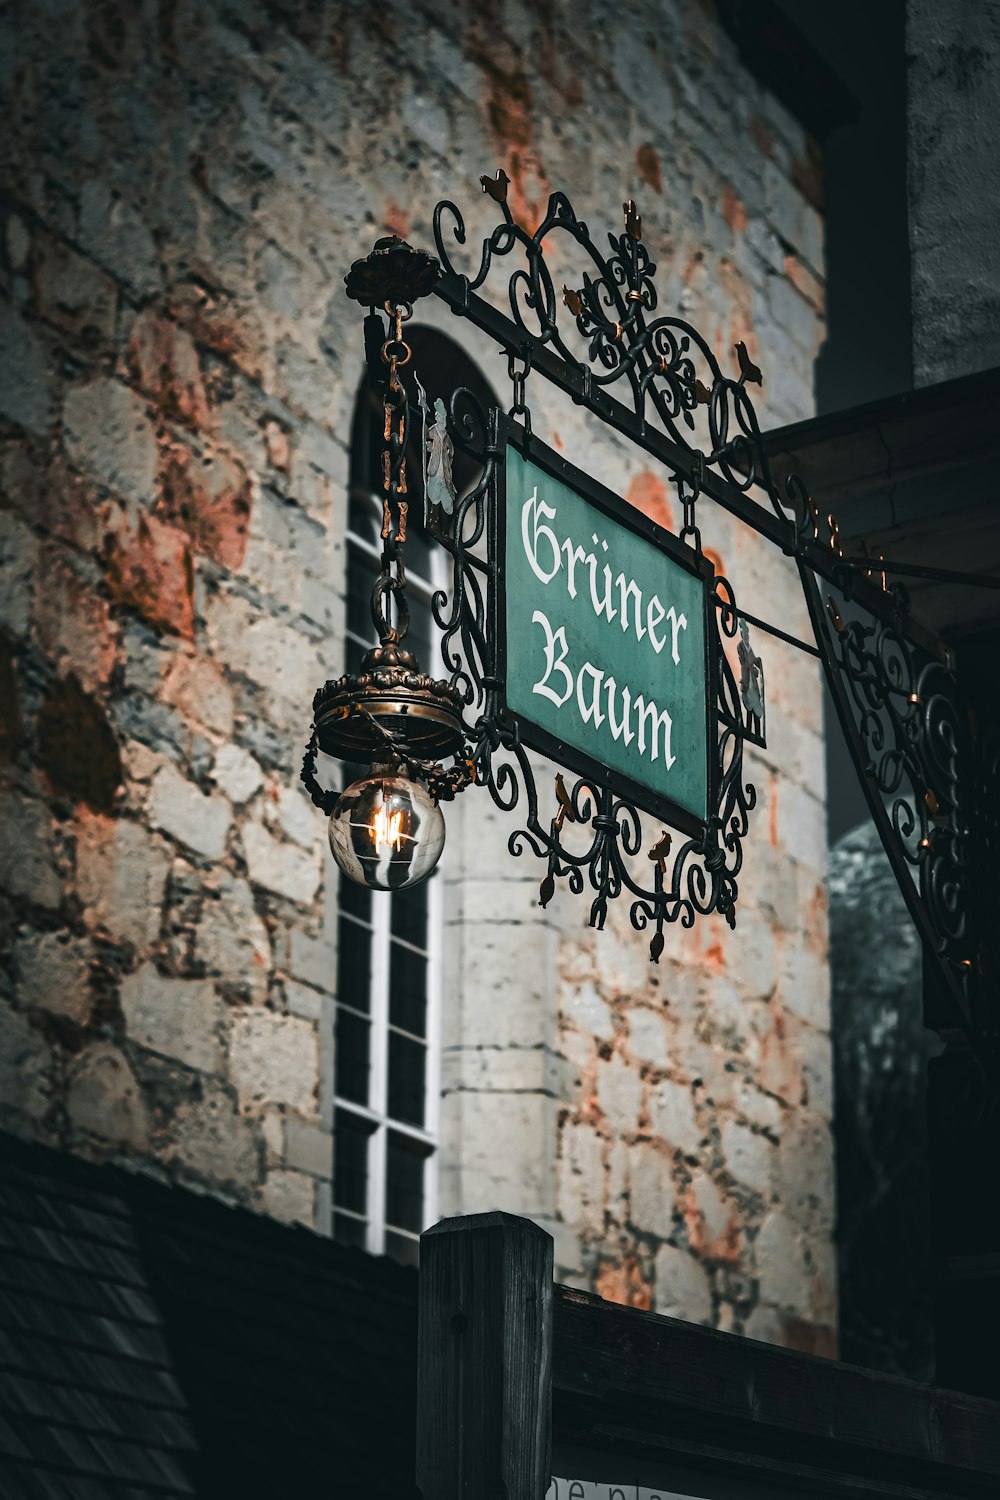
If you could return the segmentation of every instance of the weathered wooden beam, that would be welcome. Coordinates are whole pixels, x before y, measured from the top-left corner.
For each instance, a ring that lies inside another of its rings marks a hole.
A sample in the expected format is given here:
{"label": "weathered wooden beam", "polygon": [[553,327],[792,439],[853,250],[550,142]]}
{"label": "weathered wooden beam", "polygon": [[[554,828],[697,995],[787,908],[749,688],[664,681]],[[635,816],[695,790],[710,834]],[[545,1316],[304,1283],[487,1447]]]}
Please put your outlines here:
{"label": "weathered wooden beam", "polygon": [[417,1484],[425,1500],[541,1500],[549,1484],[553,1281],[552,1237],[530,1221],[500,1212],[443,1220],[421,1236],[417,1424]]}
{"label": "weathered wooden beam", "polygon": [[741,1472],[824,1485],[823,1493],[993,1497],[1000,1493],[1000,1405],[952,1391],[941,1390],[624,1307],[563,1287],[557,1287],[554,1323],[554,1436],[556,1443],[618,1456],[624,1473],[635,1457],[658,1458],[665,1476],[673,1462],[695,1463],[704,1474]]}

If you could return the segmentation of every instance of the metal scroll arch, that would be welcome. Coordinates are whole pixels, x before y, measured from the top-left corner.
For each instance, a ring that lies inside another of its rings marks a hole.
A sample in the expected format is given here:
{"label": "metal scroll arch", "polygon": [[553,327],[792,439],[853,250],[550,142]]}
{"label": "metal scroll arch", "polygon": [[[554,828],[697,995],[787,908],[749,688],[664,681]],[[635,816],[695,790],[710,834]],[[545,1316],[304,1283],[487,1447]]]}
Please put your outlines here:
{"label": "metal scroll arch", "polygon": [[[985,1060],[997,1062],[997,1029],[980,938],[1000,917],[975,885],[988,848],[1000,853],[996,791],[1000,757],[991,738],[969,749],[957,683],[939,639],[907,611],[904,589],[888,586],[877,565],[846,559],[835,516],[820,511],[800,478],[772,474],[748,387],[763,378],[743,345],[737,345],[738,376],[727,375],[699,331],[682,319],[658,314],[655,274],[634,203],[624,204],[625,231],[608,235],[608,253],[602,253],[562,192],[552,194],[540,225],[531,234],[513,219],[501,174],[480,180],[502,217],[480,244],[478,264],[463,272],[452,256],[468,242],[464,218],[455,203],[442,200],[433,211],[435,247],[444,271],[434,290],[454,311],[663,463],[680,494],[703,493],[772,541],[798,566],[821,660],[874,818],[910,912],[938,969],[955,1018]],[[483,462],[483,478],[459,506],[449,548],[455,565],[453,598],[436,600],[446,665],[463,693],[479,771],[499,806],[513,811],[524,785],[528,822],[509,841],[514,854],[527,849],[547,861],[543,901],[562,876],[574,891],[592,888],[591,922],[603,924],[609,899],[628,891],[634,927],[654,926],[651,955],[662,952],[664,924],[716,909],[733,919],[747,818],[756,794],[743,780],[742,744],[754,736],[723,646],[742,617],[727,581],[717,578],[719,805],[706,837],[678,843],[668,876],[664,843],[656,845],[652,884],[637,881],[633,866],[641,844],[638,812],[605,789],[583,779],[561,793],[555,818],[543,823],[528,755],[503,715],[495,658],[496,560],[486,500],[501,454],[496,433],[469,393],[458,391],[452,398],[449,421],[455,441]],[[578,286],[557,289],[545,253],[561,234],[580,248],[589,265]],[[507,274],[506,312],[480,294],[495,267],[517,251],[523,260]],[[592,842],[584,852],[566,848],[564,826],[589,822]],[[828,581],[850,617],[821,604],[818,582]],[[707,416],[707,451],[692,442],[699,406]]]}
{"label": "metal scroll arch", "polygon": [[[511,316],[498,341],[533,367],[541,367],[540,351],[555,355],[569,375],[576,375],[574,395],[623,430],[610,403],[602,403],[600,396],[618,384],[630,395],[632,412],[643,422],[649,408],[683,455],[700,456],[689,440],[697,406],[707,406],[711,453],[707,461],[716,465],[722,478],[744,492],[754,484],[763,454],[756,415],[745,384],[761,382],[761,373],[739,344],[740,375],[728,378],[700,332],[681,318],[662,316],[647,320],[657,307],[656,266],[641,239],[641,220],[631,201],[624,205],[626,228],[621,235],[608,234],[610,256],[603,256],[564,193],[552,193],[545,216],[532,235],[514,221],[505,198],[499,201],[503,219],[483,242],[478,270],[470,277],[453,265],[444,233],[449,220],[455,243],[466,244],[465,222],[458,207],[447,199],[436,204],[433,219],[435,248],[446,276],[436,289],[460,315],[468,316],[497,339],[498,322],[487,328],[472,297],[486,282],[494,262],[521,247],[528,264],[511,271],[506,294]],[[584,250],[592,265],[578,289],[564,286],[559,297],[545,258],[545,243],[562,232]],[[559,325],[560,302],[569,312],[586,357],[573,353]],[[696,360],[703,360],[712,382],[700,380]],[[777,515],[783,515],[774,490],[767,488]],[[690,467],[683,466],[684,478],[693,477]]]}

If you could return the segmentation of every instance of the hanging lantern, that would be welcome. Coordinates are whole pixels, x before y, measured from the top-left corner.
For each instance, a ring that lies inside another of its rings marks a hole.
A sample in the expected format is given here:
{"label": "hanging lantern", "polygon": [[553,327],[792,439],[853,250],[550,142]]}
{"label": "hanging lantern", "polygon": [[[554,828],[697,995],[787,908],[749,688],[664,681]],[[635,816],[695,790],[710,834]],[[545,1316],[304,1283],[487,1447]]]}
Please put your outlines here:
{"label": "hanging lantern", "polygon": [[460,752],[464,745],[459,696],[446,681],[435,680],[420,672],[414,655],[395,641],[384,640],[365,656],[360,673],[346,675],[319,690],[314,701],[314,728],[303,779],[313,771],[316,749],[351,762],[369,761],[369,773],[346,788],[330,807],[325,800],[319,804],[331,813],[329,827],[330,848],[339,867],[350,879],[375,889],[392,890],[414,885],[431,874],[443,850],[446,824],[437,802],[450,797],[472,778],[464,762],[445,772],[439,758]]}
{"label": "hanging lantern", "polygon": [[[415,298],[430,290],[441,272],[436,260],[394,236],[378,241],[370,257],[355,263],[346,279],[348,297],[370,305],[365,342],[384,368],[374,370],[384,403],[383,501],[381,570],[372,590],[371,611],[380,644],[365,655],[358,674],[347,674],[320,687],[313,701],[313,729],[302,766],[302,779],[314,802],[330,815],[329,840],[334,859],[347,878],[370,888],[391,891],[418,884],[433,871],[443,850],[446,826],[438,802],[452,797],[475,778],[472,763],[460,755],[465,746],[460,696],[450,683],[421,673],[415,656],[403,645],[409,623],[404,559],[407,519],[406,449],[409,426],[408,399],[399,373],[412,356],[402,334]],[[315,775],[318,751],[351,762],[369,762],[369,772],[337,795],[320,787]],[[383,306],[390,319],[388,332],[374,307]],[[441,757],[457,756],[455,767],[445,770]]]}

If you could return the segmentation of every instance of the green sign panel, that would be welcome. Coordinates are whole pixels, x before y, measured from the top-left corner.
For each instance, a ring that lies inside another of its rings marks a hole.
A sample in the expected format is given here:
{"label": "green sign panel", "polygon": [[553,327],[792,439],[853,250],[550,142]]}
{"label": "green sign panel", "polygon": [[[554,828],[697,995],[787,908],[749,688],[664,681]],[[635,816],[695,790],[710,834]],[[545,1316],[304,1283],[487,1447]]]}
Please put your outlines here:
{"label": "green sign panel", "polygon": [[592,775],[664,818],[681,809],[680,824],[706,821],[709,809],[709,726],[714,719],[706,640],[708,584],[692,553],[621,500],[533,440],[530,460],[507,443],[504,516],[506,706],[521,721],[524,739],[584,775]]}

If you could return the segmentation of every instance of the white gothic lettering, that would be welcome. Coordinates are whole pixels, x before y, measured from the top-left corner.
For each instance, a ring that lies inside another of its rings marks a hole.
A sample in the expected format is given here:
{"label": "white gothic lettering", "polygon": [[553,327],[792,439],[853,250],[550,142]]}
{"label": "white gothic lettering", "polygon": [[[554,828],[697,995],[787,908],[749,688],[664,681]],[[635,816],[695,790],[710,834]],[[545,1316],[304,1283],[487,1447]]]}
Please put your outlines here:
{"label": "white gothic lettering", "polygon": [[[654,700],[647,690],[635,692],[636,683],[621,682],[578,652],[576,659],[566,625],[557,623],[559,590],[564,587],[569,598],[587,600],[597,617],[610,624],[616,620],[623,634],[631,632],[637,644],[646,641],[658,659],[667,646],[674,666],[681,666],[680,648],[689,624],[685,614],[652,592],[645,597],[639,584],[622,570],[615,574],[605,555],[609,553],[609,542],[592,533],[590,549],[559,533],[557,508],[539,497],[537,485],[521,506],[520,533],[526,559],[536,579],[547,588],[554,586],[551,610],[534,609],[531,625],[541,628],[541,669],[531,690],[611,741],[629,749],[633,745],[646,762],[671,769],[678,759],[672,748],[673,720],[668,708]],[[636,657],[636,669],[641,681],[642,657]]]}
{"label": "white gothic lettering", "polygon": [[667,636],[659,630],[666,621],[670,627],[670,654],[675,665],[680,666],[680,637],[688,624],[685,614],[671,605],[667,608],[655,592],[645,598],[637,582],[620,571],[616,576],[604,556],[608,551],[608,541],[592,534],[592,551],[568,537],[560,539],[549,523],[557,520],[557,509],[539,498],[537,485],[521,508],[521,535],[525,556],[534,575],[544,585],[552,584],[562,573],[569,598],[578,598],[581,592],[577,569],[580,564],[587,574],[587,591],[594,614],[610,623],[617,619],[623,633],[633,632],[637,641],[647,639],[658,657],[667,644]]}

